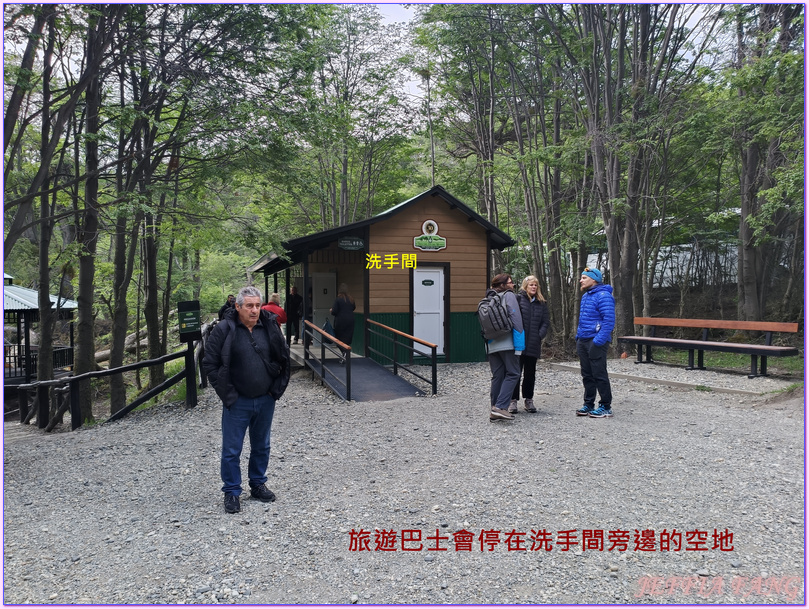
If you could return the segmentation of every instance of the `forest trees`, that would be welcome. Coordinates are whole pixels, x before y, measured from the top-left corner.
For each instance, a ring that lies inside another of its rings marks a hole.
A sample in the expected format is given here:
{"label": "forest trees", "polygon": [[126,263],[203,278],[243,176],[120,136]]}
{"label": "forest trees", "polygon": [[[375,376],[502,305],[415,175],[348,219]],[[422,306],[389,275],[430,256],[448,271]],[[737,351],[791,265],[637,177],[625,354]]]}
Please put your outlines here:
{"label": "forest trees", "polygon": [[[54,255],[62,258],[65,268],[77,263],[79,314],[75,373],[93,369],[98,301],[109,290],[108,304],[113,315],[111,365],[122,362],[124,338],[131,327],[127,304],[136,248],[140,256],[149,357],[165,353],[167,315],[172,291],[171,270],[183,232],[178,225],[204,217],[210,222],[226,223],[241,214],[212,205],[200,206],[196,190],[257,132],[279,114],[279,99],[296,79],[305,78],[307,61],[294,57],[305,52],[305,25],[317,12],[309,7],[244,5],[237,8],[221,5],[51,5],[6,7],[7,42],[15,32],[26,45],[6,109],[5,257],[7,261],[23,235],[38,243],[47,238],[47,222],[72,220],[73,228],[62,232],[67,237],[40,256],[42,293],[51,289],[50,265]],[[112,287],[96,284],[99,243],[107,244],[114,267]],[[39,72],[29,58],[43,37],[48,43],[43,71]],[[112,411],[122,407],[125,393],[120,383],[113,383]],[[31,209],[38,197],[48,208],[37,229]],[[82,417],[92,419],[88,386],[82,394]],[[163,369],[155,368],[151,375],[152,385],[160,381]],[[162,236],[170,228],[172,232],[166,244]],[[42,125],[40,137],[36,137],[36,125]]]}
{"label": "forest trees", "polygon": [[[40,290],[42,347],[50,340],[50,292],[77,299],[80,303],[76,372],[92,369],[98,340],[110,348],[110,366],[124,363],[126,336],[146,333],[146,358],[166,353],[173,302],[199,298],[213,311],[243,280],[243,268],[280,241],[367,218],[439,183],[519,241],[495,260],[494,267],[520,275],[535,274],[548,297],[556,338],[571,338],[576,326],[577,274],[595,255],[607,269],[618,303],[618,332],[630,332],[633,315],[655,315],[653,293],[661,284],[679,294],[679,314],[690,315],[690,291],[710,285],[736,293],[734,314],[746,319],[802,319],[804,224],[803,5],[537,4],[418,5],[412,30],[385,26],[375,5],[236,4],[8,4],[4,6],[5,59],[4,172],[4,259],[9,270]],[[430,88],[425,112],[406,88],[411,67]],[[126,388],[112,381],[113,411],[126,402]],[[38,376],[48,378],[49,359],[42,357]],[[91,418],[89,393],[84,391],[84,417]],[[148,383],[158,383],[164,372],[156,367]]]}
{"label": "forest trees", "polygon": [[[764,303],[778,264],[802,272],[797,253],[802,246],[798,231],[784,231],[789,222],[802,233],[802,191],[792,170],[802,158],[800,97],[793,87],[802,87],[802,10],[798,5],[742,6],[735,10],[693,5],[573,5],[496,5],[428,6],[421,10],[418,41],[437,66],[431,79],[447,148],[462,158],[470,154],[477,160],[476,184],[481,212],[495,222],[529,228],[517,231],[543,287],[548,286],[554,328],[568,336],[575,326],[572,279],[587,263],[587,254],[596,251],[608,255],[610,280],[616,291],[617,333],[632,333],[633,316],[651,314],[652,288],[660,282],[659,260],[664,249],[685,244],[693,249],[712,240],[701,238],[742,207],[738,268],[740,315],[761,320],[767,315]],[[791,274],[780,309],[792,319],[799,313],[790,295],[798,283]],[[682,299],[697,275],[679,274]],[[736,142],[736,156],[731,155],[730,142]],[[726,44],[737,37],[735,48]]]}
{"label": "forest trees", "polygon": [[765,314],[768,296],[784,260],[788,260],[789,280],[779,308],[782,314],[787,314],[794,287],[803,271],[799,261],[803,246],[803,133],[805,119],[800,98],[803,87],[803,4],[736,6],[727,18],[736,30],[736,63],[726,74],[733,97],[729,101],[730,112],[727,130],[736,148],[740,190],[740,208],[738,263],[738,302],[740,319],[761,320]]}

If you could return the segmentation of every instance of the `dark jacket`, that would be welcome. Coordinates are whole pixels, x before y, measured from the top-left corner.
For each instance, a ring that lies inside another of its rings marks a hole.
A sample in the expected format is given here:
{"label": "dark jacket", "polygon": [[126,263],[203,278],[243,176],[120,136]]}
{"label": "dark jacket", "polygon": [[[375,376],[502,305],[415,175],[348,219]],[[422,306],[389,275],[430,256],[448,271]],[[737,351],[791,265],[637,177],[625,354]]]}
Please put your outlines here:
{"label": "dark jacket", "polygon": [[353,339],[355,321],[354,318],[355,303],[342,297],[338,297],[332,306],[331,312],[334,317],[334,336],[340,341],[350,346]]}
{"label": "dark jacket", "polygon": [[297,321],[302,318],[303,304],[303,299],[301,295],[297,294],[290,294],[286,302],[285,308],[289,321]]}
{"label": "dark jacket", "polygon": [[603,284],[597,284],[582,294],[576,339],[592,339],[595,345],[600,346],[611,341],[611,336],[615,323],[615,303],[612,286]]}
{"label": "dark jacket", "polygon": [[525,334],[525,348],[523,351],[523,355],[539,359],[541,356],[541,342],[547,334],[550,325],[548,308],[546,304],[535,298],[532,302],[525,291],[522,290],[518,293],[517,298],[522,317]]}
{"label": "dark jacket", "polygon": [[218,314],[218,318],[220,321],[224,318],[225,314],[228,310],[235,310],[235,308],[233,304],[229,302],[226,302],[219,310]]}
{"label": "dark jacket", "polygon": [[[212,386],[227,408],[233,405],[238,397],[238,392],[231,382],[230,372],[231,348],[236,326],[237,310],[233,308],[226,312],[223,320],[214,327],[205,345],[205,353],[202,364],[203,370]],[[283,395],[289,382],[291,370],[289,348],[277,323],[275,315],[264,310],[260,311],[261,328],[266,332],[271,353],[270,369],[274,370],[278,367],[279,373],[273,380],[269,393],[273,398],[278,399]]]}

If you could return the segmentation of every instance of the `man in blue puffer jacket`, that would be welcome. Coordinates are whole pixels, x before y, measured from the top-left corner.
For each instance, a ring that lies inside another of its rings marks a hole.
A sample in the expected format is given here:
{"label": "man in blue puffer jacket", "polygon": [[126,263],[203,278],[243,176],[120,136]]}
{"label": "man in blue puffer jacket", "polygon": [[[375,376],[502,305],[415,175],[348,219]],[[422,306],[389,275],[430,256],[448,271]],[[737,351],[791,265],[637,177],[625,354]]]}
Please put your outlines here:
{"label": "man in blue puffer jacket", "polygon": [[[603,274],[597,269],[585,268],[580,279],[582,294],[576,341],[577,352],[579,356],[584,390],[584,405],[575,412],[579,416],[588,416],[594,418],[605,418],[614,416],[611,409],[612,396],[610,383],[607,371],[607,362],[606,357],[615,323],[615,304],[612,286],[603,284]],[[595,408],[596,391],[600,397],[598,408]]]}

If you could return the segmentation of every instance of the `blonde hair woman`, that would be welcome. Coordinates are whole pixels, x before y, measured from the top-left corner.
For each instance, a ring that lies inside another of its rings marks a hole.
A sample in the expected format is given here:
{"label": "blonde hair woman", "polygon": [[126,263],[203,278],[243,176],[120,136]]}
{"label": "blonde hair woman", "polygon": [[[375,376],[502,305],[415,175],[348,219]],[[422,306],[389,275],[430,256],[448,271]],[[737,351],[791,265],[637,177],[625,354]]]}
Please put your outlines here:
{"label": "blonde hair woman", "polygon": [[[522,378],[522,393],[525,400],[524,407],[526,412],[533,413],[537,412],[533,399],[536,379],[536,367],[537,361],[541,356],[541,342],[547,334],[549,327],[549,314],[545,299],[539,289],[538,279],[532,275],[528,275],[523,281],[517,296],[518,303],[522,317],[525,334],[525,348],[520,356],[520,367]],[[519,381],[515,386],[509,408],[509,412],[517,413],[520,394],[520,386]]]}

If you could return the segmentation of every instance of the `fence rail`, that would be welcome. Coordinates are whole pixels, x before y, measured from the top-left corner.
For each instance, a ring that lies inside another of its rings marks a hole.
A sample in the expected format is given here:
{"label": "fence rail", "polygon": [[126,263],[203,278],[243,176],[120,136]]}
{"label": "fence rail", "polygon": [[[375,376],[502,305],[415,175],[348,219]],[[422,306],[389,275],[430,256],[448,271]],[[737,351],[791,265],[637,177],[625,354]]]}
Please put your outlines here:
{"label": "fence rail", "polygon": [[[206,324],[203,328],[202,341],[188,342],[185,349],[150,360],[146,360],[110,369],[88,372],[80,375],[19,385],[17,389],[20,415],[20,422],[26,422],[29,411],[28,405],[29,391],[36,391],[38,403],[37,424],[39,428],[53,428],[48,423],[50,402],[47,391],[49,387],[58,387],[57,391],[69,390],[69,408],[71,415],[71,430],[75,430],[82,426],[79,390],[79,383],[96,378],[110,376],[166,363],[184,357],[186,368],[139,397],[133,402],[111,415],[106,422],[118,420],[142,404],[185,379],[186,383],[186,407],[195,407],[197,403],[197,371],[204,354],[204,344],[214,325]],[[200,370],[200,386],[204,388],[207,384],[204,375]]]}
{"label": "fence rail", "polygon": [[[338,340],[308,320],[304,320],[304,359],[311,370],[316,375],[339,396],[340,392],[333,383],[342,385],[345,389],[346,401],[351,401],[351,355],[352,351],[350,346]],[[326,349],[339,357],[345,357],[346,377],[345,383],[325,365]],[[320,358],[316,357],[310,348],[319,334]],[[331,347],[331,343],[336,345],[344,351],[345,355]],[[312,364],[308,360],[312,360],[319,365],[319,370]]]}
{"label": "fence rail", "polygon": [[[398,369],[401,368],[418,378],[431,385],[433,395],[437,394],[437,345],[405,333],[370,319],[366,323],[379,327],[393,335],[388,336],[366,325],[366,331],[392,343],[393,357],[379,351],[370,346],[370,341],[366,339],[366,350],[372,352],[381,357],[393,362],[393,375],[398,375]],[[415,342],[430,348],[431,352],[430,356],[432,373],[432,379],[427,379],[397,360],[398,347],[408,350],[413,354],[420,356],[427,356],[424,352],[398,340],[400,338]]]}

